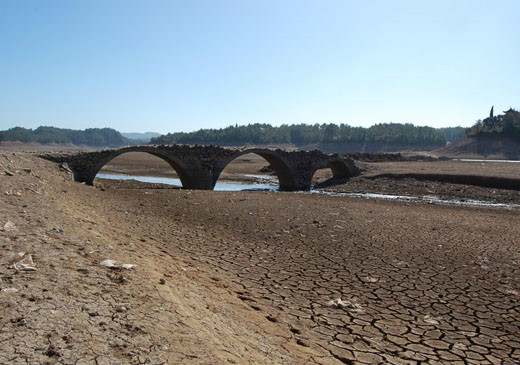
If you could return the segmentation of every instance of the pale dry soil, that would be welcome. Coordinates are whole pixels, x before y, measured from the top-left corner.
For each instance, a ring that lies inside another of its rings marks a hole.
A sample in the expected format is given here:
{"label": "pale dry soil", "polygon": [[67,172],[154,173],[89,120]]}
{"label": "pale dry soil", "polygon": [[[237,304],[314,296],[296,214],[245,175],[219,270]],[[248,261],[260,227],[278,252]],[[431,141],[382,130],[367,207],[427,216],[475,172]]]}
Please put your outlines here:
{"label": "pale dry soil", "polygon": [[[98,364],[144,363],[149,364],[173,363],[194,364],[236,363],[275,363],[286,364],[303,363],[314,357],[326,356],[324,351],[302,348],[296,344],[290,331],[273,323],[239,299],[235,292],[241,287],[206,265],[168,251],[175,246],[168,236],[156,240],[153,227],[141,229],[138,216],[112,204],[111,197],[90,187],[72,182],[70,174],[62,171],[54,164],[23,153],[0,153],[0,244],[2,248],[0,258],[0,363],[19,364],[31,363]],[[31,253],[36,271],[17,270],[13,265],[19,259],[12,257],[19,252]],[[137,265],[129,270],[115,270],[98,265],[106,258]],[[105,205],[114,209],[112,213],[97,209]],[[186,235],[181,230],[175,234],[186,241]],[[143,210],[142,204],[135,200],[135,208]]]}
{"label": "pale dry soil", "polygon": [[[433,364],[511,364],[520,363],[520,211],[514,210],[454,207],[430,204],[390,202],[300,193],[246,192],[222,192],[156,189],[101,189],[71,182],[71,176],[56,165],[22,153],[0,153],[1,200],[0,219],[2,253],[0,269],[0,363],[208,363]],[[11,254],[21,251],[31,253],[37,271],[17,271],[12,264]],[[104,258],[137,265],[131,270],[115,270],[98,265]]]}

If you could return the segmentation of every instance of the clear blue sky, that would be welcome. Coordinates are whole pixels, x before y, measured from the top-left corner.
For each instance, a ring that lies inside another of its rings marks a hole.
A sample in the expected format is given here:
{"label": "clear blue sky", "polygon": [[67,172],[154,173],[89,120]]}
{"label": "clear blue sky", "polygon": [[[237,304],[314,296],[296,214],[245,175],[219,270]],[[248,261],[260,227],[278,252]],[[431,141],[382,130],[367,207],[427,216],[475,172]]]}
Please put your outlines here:
{"label": "clear blue sky", "polygon": [[492,104],[496,111],[520,107],[520,31],[518,27],[520,1],[438,0],[383,1],[227,0],[140,1],[134,0],[0,0],[0,130],[18,126],[33,128],[43,124],[76,129],[109,126],[121,131],[155,131],[163,133],[259,122],[274,124],[331,122],[365,126],[389,121],[436,126],[468,126],[488,114]]}

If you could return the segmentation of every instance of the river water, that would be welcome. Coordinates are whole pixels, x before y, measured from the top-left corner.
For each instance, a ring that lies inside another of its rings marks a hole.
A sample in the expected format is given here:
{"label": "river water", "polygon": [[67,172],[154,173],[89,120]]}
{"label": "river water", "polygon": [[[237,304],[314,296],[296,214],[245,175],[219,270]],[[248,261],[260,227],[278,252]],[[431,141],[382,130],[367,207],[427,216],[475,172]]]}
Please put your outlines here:
{"label": "river water", "polygon": [[[368,193],[332,192],[317,190],[311,190],[310,194],[319,194],[335,196],[345,196],[370,199],[376,199],[393,200],[407,202],[424,202],[429,203],[465,206],[486,207],[513,209],[520,209],[520,204],[508,204],[471,200],[447,200],[434,196],[420,196],[422,197],[382,194]],[[278,191],[278,185],[272,185],[278,182],[271,177],[263,175],[245,175],[257,179],[258,183],[220,182],[216,183],[214,190],[219,191]],[[95,177],[100,178],[118,180],[133,180],[150,183],[157,183],[182,187],[180,180],[172,178],[139,176],[110,174],[99,174]]]}
{"label": "river water", "polygon": [[468,162],[483,162],[481,163],[490,162],[509,163],[520,163],[520,160],[491,160],[473,159],[454,159],[455,161]]}
{"label": "river water", "polygon": [[[139,176],[112,174],[97,174],[95,177],[114,180],[134,180],[149,183],[157,183],[175,186],[182,187],[181,179],[173,178]],[[215,186],[214,190],[219,191],[231,191],[254,190],[269,190],[274,191],[278,190],[278,185],[269,184],[266,180],[266,183],[256,183],[252,184],[235,182],[217,182]],[[261,175],[246,175],[248,176],[257,178],[260,180],[264,177]]]}

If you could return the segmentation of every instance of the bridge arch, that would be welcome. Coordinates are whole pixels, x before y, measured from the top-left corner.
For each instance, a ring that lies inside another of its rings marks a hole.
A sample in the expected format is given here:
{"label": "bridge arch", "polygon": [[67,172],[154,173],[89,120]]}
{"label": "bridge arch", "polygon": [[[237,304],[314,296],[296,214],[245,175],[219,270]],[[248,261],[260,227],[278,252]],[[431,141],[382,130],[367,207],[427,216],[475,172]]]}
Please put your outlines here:
{"label": "bridge arch", "polygon": [[348,179],[359,174],[359,170],[351,160],[349,160],[338,158],[332,158],[324,161],[319,164],[312,172],[311,177],[311,181],[318,170],[326,169],[330,169],[332,173],[332,178],[325,181],[319,183],[318,186],[326,186],[339,183],[338,182],[349,180]]}
{"label": "bridge arch", "polygon": [[263,149],[248,149],[239,151],[220,162],[218,168],[213,171],[213,186],[215,185],[223,170],[234,160],[241,156],[248,154],[257,154],[267,161],[273,169],[279,181],[279,190],[284,191],[295,190],[295,177],[293,172],[283,157],[277,154],[275,150]]}
{"label": "bridge arch", "polygon": [[110,150],[110,153],[98,160],[93,166],[90,172],[91,180],[91,184],[95,177],[105,165],[115,158],[123,154],[132,152],[147,153],[157,157],[168,163],[177,173],[183,187],[190,187],[192,183],[192,179],[187,172],[188,170],[184,162],[180,159],[155,148],[148,148],[140,146],[141,147],[131,147],[115,150]]}

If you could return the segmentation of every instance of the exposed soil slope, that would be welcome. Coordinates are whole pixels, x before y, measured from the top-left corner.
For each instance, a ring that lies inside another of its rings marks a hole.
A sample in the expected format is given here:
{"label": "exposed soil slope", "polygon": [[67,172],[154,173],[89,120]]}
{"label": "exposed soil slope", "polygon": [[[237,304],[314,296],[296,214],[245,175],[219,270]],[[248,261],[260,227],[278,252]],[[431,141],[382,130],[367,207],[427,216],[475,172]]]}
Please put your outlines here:
{"label": "exposed soil slope", "polygon": [[[290,330],[276,326],[238,299],[232,283],[223,276],[165,251],[170,239],[163,237],[159,243],[152,237],[154,229],[144,231],[135,227],[135,221],[125,219],[129,215],[110,203],[111,198],[99,195],[99,190],[71,182],[71,177],[53,164],[26,154],[0,153],[1,202],[0,207],[0,242],[2,249],[0,260],[0,363],[88,363],[95,364],[146,363],[303,363],[302,356],[308,359],[308,351],[297,351]],[[107,258],[137,265],[130,270],[112,269],[98,265]],[[22,259],[22,251],[27,261],[31,255],[36,271],[25,271],[22,264],[12,265]],[[84,204],[93,197],[98,203],[113,207],[114,211],[102,212],[95,206]]]}
{"label": "exposed soil slope", "polygon": [[449,145],[449,146],[433,151],[434,155],[441,156],[460,158],[477,158],[500,159],[520,159],[520,143],[511,139],[502,137],[488,136],[490,137],[469,138]]}

